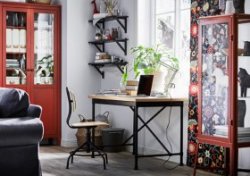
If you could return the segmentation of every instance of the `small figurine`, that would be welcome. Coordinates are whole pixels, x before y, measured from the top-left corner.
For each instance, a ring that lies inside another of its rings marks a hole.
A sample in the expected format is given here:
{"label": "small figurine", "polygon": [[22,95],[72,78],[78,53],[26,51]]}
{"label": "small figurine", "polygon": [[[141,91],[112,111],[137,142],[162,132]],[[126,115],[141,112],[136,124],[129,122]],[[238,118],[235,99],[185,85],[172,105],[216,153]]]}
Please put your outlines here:
{"label": "small figurine", "polygon": [[97,10],[96,0],[92,0],[91,4],[93,4],[93,14],[99,13],[98,8]]}
{"label": "small figurine", "polygon": [[245,2],[245,0],[233,0],[233,2],[236,14],[237,13],[244,13],[245,11],[245,6],[244,8]]}

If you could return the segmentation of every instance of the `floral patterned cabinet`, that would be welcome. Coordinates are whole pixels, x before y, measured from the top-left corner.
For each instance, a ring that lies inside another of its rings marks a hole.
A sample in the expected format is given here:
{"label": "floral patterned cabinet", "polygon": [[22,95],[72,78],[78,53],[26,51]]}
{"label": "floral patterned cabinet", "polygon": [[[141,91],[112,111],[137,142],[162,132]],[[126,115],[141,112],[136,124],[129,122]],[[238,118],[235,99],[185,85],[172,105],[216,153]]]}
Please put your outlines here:
{"label": "floral patterned cabinet", "polygon": [[[247,90],[250,85],[250,55],[250,37],[249,33],[250,29],[250,15],[240,14],[234,14],[230,15],[226,15],[200,18],[199,31],[199,50],[198,73],[199,86],[198,105],[198,144],[203,143],[225,147],[225,163],[224,165],[226,173],[233,176],[237,175],[238,161],[238,147],[250,147],[250,91],[248,96],[247,94]],[[198,155],[198,146],[196,154]]]}

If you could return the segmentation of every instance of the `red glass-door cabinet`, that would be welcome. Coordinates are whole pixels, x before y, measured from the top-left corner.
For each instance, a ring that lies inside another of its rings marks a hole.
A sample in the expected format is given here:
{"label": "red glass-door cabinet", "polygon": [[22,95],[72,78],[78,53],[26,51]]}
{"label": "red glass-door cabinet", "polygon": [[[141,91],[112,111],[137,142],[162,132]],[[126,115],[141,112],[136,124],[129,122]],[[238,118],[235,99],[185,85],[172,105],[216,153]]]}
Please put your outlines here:
{"label": "red glass-door cabinet", "polygon": [[240,14],[234,14],[228,15],[201,18],[199,26],[199,53],[198,68],[199,72],[198,76],[199,80],[198,113],[198,143],[204,143],[226,147],[230,153],[226,159],[225,169],[228,175],[235,176],[237,175],[238,162],[238,149],[242,147],[250,147],[250,93],[248,90],[250,78],[250,52],[250,37],[249,33],[250,29],[250,15]]}
{"label": "red glass-door cabinet", "polygon": [[61,26],[60,22],[61,18],[60,12],[61,10],[60,6],[29,3],[9,3],[4,2],[0,3],[1,11],[1,36],[0,34],[2,48],[1,48],[2,58],[0,62],[1,66],[1,77],[0,75],[1,86],[6,87],[13,87],[26,90],[30,95],[31,104],[33,103],[41,105],[43,109],[41,118],[44,124],[45,131],[44,136],[45,139],[55,139],[57,143],[59,143],[61,134],[60,123],[61,125],[60,116],[60,99],[61,95],[60,90],[61,51],[60,47],[61,43]]}

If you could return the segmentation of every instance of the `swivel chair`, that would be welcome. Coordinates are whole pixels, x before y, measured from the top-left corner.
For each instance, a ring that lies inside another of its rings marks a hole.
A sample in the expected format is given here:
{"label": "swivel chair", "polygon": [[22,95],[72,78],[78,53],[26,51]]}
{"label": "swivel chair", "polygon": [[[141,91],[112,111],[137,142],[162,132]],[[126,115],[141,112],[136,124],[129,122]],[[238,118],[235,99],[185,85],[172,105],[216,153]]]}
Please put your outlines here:
{"label": "swivel chair", "polygon": [[[106,168],[106,163],[108,163],[108,161],[107,154],[104,152],[93,143],[91,139],[91,130],[93,130],[98,126],[108,126],[108,124],[104,122],[96,121],[86,121],[75,123],[70,124],[70,119],[72,115],[72,112],[74,112],[76,108],[76,102],[75,97],[73,93],[69,91],[68,87],[66,87],[66,91],[69,105],[69,110],[68,114],[67,121],[66,120],[68,126],[73,129],[77,129],[82,128],[86,129],[86,142],[85,142],[77,148],[75,150],[71,151],[67,161],[66,169],[69,169],[69,163],[71,158],[71,163],[73,163],[73,157],[76,156],[90,156],[93,158],[96,156],[101,156],[103,160],[103,166],[105,170]],[[81,154],[77,154],[77,152],[80,152],[84,150],[85,148],[86,150],[86,152],[89,153],[91,152],[93,154],[85,155]],[[97,154],[94,153],[97,152]]]}

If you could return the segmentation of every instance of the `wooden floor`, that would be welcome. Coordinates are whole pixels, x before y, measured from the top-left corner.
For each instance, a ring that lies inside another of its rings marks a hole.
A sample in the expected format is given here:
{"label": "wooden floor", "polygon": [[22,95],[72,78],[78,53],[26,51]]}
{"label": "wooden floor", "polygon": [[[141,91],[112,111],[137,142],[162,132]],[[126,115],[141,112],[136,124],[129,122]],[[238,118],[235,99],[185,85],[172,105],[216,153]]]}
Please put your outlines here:
{"label": "wooden floor", "polygon": [[[67,159],[68,155],[69,149],[55,146],[51,147],[47,147],[42,146],[40,149],[40,157],[43,176],[191,176],[193,169],[189,167],[183,166],[179,166],[175,163],[167,162],[163,160],[151,158],[139,158],[139,170],[135,171],[133,168],[134,161],[132,155],[126,152],[116,153],[108,153],[109,162],[107,166],[107,170],[103,170],[102,161],[100,157],[93,158],[87,157],[75,157],[74,162],[69,169],[65,169]],[[197,172],[197,176],[216,176],[210,173],[201,171],[200,170]],[[239,174],[245,176],[250,176],[250,174]]]}

